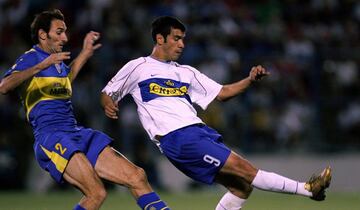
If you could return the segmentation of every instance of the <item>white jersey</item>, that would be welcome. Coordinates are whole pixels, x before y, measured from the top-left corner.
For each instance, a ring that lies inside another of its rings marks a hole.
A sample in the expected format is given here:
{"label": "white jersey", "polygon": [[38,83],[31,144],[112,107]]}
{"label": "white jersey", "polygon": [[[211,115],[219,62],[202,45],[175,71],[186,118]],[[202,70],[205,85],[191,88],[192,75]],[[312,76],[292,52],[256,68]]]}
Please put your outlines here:
{"label": "white jersey", "polygon": [[108,95],[116,102],[123,98],[126,94],[131,94],[137,106],[138,115],[143,126],[150,137],[155,143],[159,143],[155,138],[156,135],[163,136],[174,130],[193,124],[199,123],[203,123],[192,104],[196,102],[202,109],[206,109],[210,102],[213,101],[220,91],[222,86],[209,78],[191,66],[181,65],[175,62],[162,62],[149,56],[139,58],[131,61],[121,68],[115,76],[111,79],[103,90]]}

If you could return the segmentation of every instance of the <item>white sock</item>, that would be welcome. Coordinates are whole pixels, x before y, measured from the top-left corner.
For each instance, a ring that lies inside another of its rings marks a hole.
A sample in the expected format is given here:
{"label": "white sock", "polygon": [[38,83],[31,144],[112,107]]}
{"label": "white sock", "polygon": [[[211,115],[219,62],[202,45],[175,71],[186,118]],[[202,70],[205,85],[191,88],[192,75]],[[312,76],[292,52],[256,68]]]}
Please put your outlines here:
{"label": "white sock", "polygon": [[285,193],[302,195],[304,196],[311,197],[312,193],[306,190],[304,186],[305,186],[305,182],[298,182],[282,176],[277,174],[260,170],[259,170],[252,183],[250,184],[256,188],[263,190],[277,192]]}
{"label": "white sock", "polygon": [[221,199],[216,207],[216,209],[214,210],[240,210],[243,204],[245,203],[246,199],[244,199],[240,198],[229,192],[227,192]]}

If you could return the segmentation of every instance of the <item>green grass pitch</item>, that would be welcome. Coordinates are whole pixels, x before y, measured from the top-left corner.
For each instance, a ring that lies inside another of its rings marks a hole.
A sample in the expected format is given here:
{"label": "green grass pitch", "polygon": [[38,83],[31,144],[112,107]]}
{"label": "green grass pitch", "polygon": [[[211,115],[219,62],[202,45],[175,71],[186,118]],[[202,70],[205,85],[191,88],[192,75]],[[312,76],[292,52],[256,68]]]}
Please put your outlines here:
{"label": "green grass pitch", "polygon": [[[256,191],[255,191],[246,204],[243,210],[360,210],[360,193],[338,193],[332,192],[328,193],[327,199],[322,202],[316,202],[304,197]],[[45,195],[40,195],[31,193],[2,191],[0,194],[0,210],[71,210],[73,206],[77,203],[81,196],[79,193],[73,191],[67,192],[51,192]],[[209,192],[201,191],[202,192],[172,193],[160,193],[160,195],[168,204],[172,210],[214,210],[216,205],[222,194],[210,190]],[[139,210],[130,194],[126,192],[111,191],[101,210]]]}

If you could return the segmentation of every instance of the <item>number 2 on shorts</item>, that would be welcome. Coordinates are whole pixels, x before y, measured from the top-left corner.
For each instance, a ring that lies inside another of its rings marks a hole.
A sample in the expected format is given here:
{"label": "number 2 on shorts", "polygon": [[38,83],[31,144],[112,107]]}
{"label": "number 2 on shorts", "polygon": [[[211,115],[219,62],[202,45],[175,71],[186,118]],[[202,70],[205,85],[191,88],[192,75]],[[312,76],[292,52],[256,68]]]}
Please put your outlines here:
{"label": "number 2 on shorts", "polygon": [[58,142],[55,146],[55,149],[59,151],[60,151],[61,155],[62,155],[66,152],[67,148],[64,147],[63,149],[63,146],[59,143]]}

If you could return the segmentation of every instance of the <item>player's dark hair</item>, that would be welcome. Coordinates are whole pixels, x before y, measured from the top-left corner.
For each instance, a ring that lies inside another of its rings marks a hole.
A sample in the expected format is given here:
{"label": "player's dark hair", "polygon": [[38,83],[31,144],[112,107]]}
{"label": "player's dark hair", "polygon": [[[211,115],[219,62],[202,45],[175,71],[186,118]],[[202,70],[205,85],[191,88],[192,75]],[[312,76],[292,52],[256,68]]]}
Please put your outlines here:
{"label": "player's dark hair", "polygon": [[64,16],[61,12],[61,11],[57,9],[53,9],[53,10],[44,11],[36,15],[31,25],[31,38],[34,43],[35,44],[39,43],[38,36],[38,31],[41,29],[48,33],[50,29],[52,20],[56,19],[64,21]]}
{"label": "player's dark hair", "polygon": [[159,17],[152,22],[152,27],[151,32],[154,43],[156,43],[156,36],[157,34],[161,34],[165,39],[166,42],[166,38],[171,32],[171,28],[176,29],[178,29],[185,33],[186,29],[186,28],[184,24],[176,18],[175,17],[167,16],[162,16],[160,17]]}

